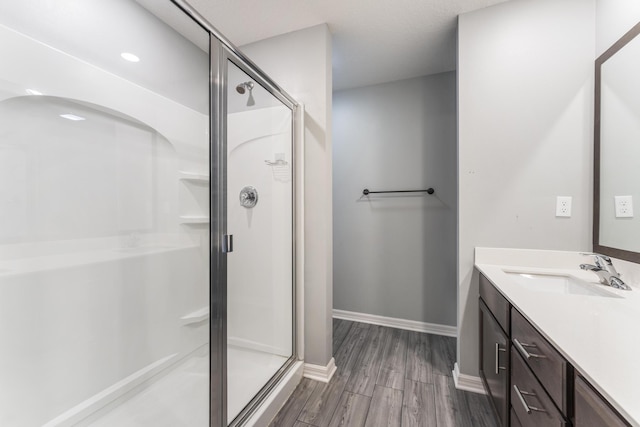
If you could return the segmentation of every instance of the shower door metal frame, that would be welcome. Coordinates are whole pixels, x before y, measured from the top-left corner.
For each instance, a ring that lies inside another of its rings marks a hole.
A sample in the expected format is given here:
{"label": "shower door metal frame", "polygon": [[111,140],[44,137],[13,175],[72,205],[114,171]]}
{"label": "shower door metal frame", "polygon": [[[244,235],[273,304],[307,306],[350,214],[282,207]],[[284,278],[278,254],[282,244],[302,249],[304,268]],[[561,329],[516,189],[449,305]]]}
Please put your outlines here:
{"label": "shower door metal frame", "polygon": [[226,148],[226,72],[223,59],[224,55],[221,44],[210,34],[210,100],[211,104],[210,139],[210,226],[210,242],[211,246],[210,259],[210,385],[210,427],[227,427],[227,285],[227,265],[226,254],[222,250],[222,241],[227,230],[226,201],[227,193],[226,172],[227,164]]}
{"label": "shower door metal frame", "polygon": [[292,355],[229,425],[227,418],[227,253],[223,253],[223,240],[227,231],[227,85],[227,61],[232,62],[291,110],[291,136],[292,160],[298,160],[297,146],[301,143],[297,140],[302,134],[301,106],[263,71],[230,42],[201,15],[183,0],[170,0],[210,33],[210,220],[210,347],[210,427],[240,426],[251,417],[259,406],[299,358],[298,328],[297,259],[298,204],[296,198],[300,193],[297,161],[292,161],[292,243],[292,269],[291,273],[292,285],[292,329],[291,333]]}
{"label": "shower door metal frame", "polygon": [[[218,40],[218,46],[214,47],[217,38],[212,34],[211,41],[211,52],[218,52],[211,56],[211,70],[218,74],[212,75],[217,84],[212,87],[212,101],[220,110],[216,112],[217,120],[217,131],[211,135],[218,139],[218,143],[213,142],[213,146],[217,145],[218,163],[223,176],[219,176],[222,188],[219,189],[217,207],[222,215],[219,219],[218,242],[220,242],[227,232],[227,189],[226,185],[227,169],[227,123],[228,63],[232,63],[244,72],[253,80],[262,86],[291,111],[291,139],[292,159],[296,158],[295,140],[296,134],[296,121],[298,104],[282,93],[280,89],[271,87],[270,82],[262,72],[253,66]],[[216,299],[218,304],[225,306],[215,310],[226,316],[217,320],[221,323],[218,342],[223,341],[223,354],[218,362],[224,366],[223,373],[222,426],[240,426],[252,416],[255,411],[298,359],[297,349],[296,294],[296,205],[294,198],[296,194],[296,183],[294,178],[291,189],[292,205],[292,221],[291,228],[292,234],[291,249],[292,269],[291,274],[292,328],[291,332],[292,354],[283,365],[252,399],[230,424],[227,419],[227,365],[226,361],[227,349],[226,319],[227,299],[227,272],[226,253],[217,252],[223,257],[218,285],[217,289],[221,298],[212,298],[212,304]],[[296,162],[292,162],[292,176],[296,176]]]}

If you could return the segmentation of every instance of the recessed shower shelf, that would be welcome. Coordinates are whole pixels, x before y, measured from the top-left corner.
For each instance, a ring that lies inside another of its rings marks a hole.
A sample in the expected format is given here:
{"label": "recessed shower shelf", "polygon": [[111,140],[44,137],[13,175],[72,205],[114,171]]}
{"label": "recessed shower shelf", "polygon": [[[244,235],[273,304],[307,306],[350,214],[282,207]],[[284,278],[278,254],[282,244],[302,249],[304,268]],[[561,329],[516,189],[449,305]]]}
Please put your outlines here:
{"label": "recessed shower shelf", "polygon": [[182,325],[190,325],[197,324],[209,320],[210,314],[210,308],[207,306],[195,311],[188,314],[180,318]]}
{"label": "recessed shower shelf", "polygon": [[191,172],[181,171],[179,172],[180,176],[180,179],[185,181],[189,181],[197,183],[208,183],[210,179],[209,175],[205,174],[193,173]]}
{"label": "recessed shower shelf", "polygon": [[181,223],[186,224],[208,224],[210,221],[210,217],[206,216],[184,215],[179,217],[181,221]]}

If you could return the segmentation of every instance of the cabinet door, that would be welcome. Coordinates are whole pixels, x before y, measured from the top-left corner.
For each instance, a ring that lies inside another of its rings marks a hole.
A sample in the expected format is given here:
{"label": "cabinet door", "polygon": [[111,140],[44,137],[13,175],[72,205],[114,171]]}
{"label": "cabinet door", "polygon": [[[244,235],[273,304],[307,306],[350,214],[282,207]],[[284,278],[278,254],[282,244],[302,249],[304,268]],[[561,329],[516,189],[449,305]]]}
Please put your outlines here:
{"label": "cabinet door", "polygon": [[580,377],[576,375],[575,386],[575,427],[597,427],[601,426],[616,427],[627,427],[629,424],[622,420],[596,392]]}
{"label": "cabinet door", "polygon": [[510,413],[510,427],[522,427],[522,425],[519,420],[512,406]]}
{"label": "cabinet door", "polygon": [[509,341],[485,304],[480,299],[480,326],[481,330],[480,373],[489,396],[493,404],[499,419],[502,426],[506,427],[508,425],[509,403],[509,395],[508,391],[509,381],[509,353],[508,349]]}

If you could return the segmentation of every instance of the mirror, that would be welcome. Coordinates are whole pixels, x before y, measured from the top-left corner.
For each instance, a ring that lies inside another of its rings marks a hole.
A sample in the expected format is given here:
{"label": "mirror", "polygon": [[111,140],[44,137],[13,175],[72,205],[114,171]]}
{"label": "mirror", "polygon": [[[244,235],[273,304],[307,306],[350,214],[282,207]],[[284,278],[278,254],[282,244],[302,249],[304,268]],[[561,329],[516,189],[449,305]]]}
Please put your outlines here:
{"label": "mirror", "polygon": [[614,257],[640,263],[640,84],[640,22],[596,60],[595,79],[594,187],[594,251]]}

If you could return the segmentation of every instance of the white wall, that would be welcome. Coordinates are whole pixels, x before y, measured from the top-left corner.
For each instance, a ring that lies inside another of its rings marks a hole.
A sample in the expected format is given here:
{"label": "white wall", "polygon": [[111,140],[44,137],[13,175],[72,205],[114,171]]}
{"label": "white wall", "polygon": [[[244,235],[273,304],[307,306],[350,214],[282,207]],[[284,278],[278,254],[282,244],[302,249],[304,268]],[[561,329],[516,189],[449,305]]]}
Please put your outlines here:
{"label": "white wall", "polygon": [[[447,325],[456,325],[456,285],[455,280],[456,234],[456,116],[455,73],[445,73],[355,89],[334,93],[333,111],[334,167],[334,309]],[[363,196],[361,190],[415,189],[434,187],[436,194]]]}
{"label": "white wall", "polygon": [[[458,245],[458,364],[462,374],[477,375],[478,353],[478,280],[473,268],[473,251],[475,246],[583,250],[591,249],[593,69],[595,36],[595,0],[516,0],[460,16],[458,32],[458,88],[459,214]],[[555,218],[555,198],[559,195],[573,196],[573,214],[571,218]]]}
{"label": "white wall", "polygon": [[332,203],[331,187],[332,167],[331,121],[332,85],[331,60],[331,36],[325,24],[278,36],[240,47],[244,53],[299,102],[305,105],[305,162],[305,199],[304,203],[305,215],[305,290],[304,318],[305,326],[305,362],[320,365],[327,365],[332,356]]}

